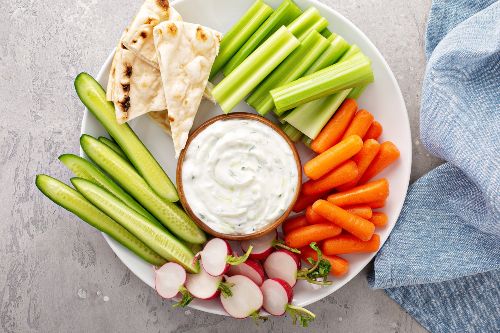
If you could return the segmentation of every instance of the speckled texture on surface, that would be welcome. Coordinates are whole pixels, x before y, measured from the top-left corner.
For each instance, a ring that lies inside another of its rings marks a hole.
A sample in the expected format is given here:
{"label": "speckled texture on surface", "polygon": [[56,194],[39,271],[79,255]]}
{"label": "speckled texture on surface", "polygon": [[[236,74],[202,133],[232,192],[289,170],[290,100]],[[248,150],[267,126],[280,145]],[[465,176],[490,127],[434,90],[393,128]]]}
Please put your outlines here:
{"label": "speckled texture on surface", "polygon": [[[170,302],[161,300],[154,291],[140,281],[117,259],[100,234],[50,202],[37,191],[34,185],[34,174],[45,172],[62,179],[68,179],[69,175],[57,160],[58,155],[68,152],[78,153],[78,136],[82,115],[82,106],[73,90],[73,78],[80,70],[96,74],[141,1],[131,1],[128,6],[117,0],[101,1],[49,1],[18,0],[0,1],[0,185],[0,332],[228,332],[237,330],[241,332],[284,332],[301,331],[291,325],[289,318],[275,318],[256,327],[251,320],[240,321],[190,310],[171,309]],[[414,143],[412,176],[414,180],[438,164],[418,143],[418,114],[421,85],[424,69],[423,37],[430,0],[413,1],[403,0],[323,0],[358,25],[382,52],[394,72],[402,90],[410,116]],[[366,286],[366,270],[347,285],[329,297],[309,307],[319,317],[311,328],[314,332],[426,332],[381,291],[372,291]]]}

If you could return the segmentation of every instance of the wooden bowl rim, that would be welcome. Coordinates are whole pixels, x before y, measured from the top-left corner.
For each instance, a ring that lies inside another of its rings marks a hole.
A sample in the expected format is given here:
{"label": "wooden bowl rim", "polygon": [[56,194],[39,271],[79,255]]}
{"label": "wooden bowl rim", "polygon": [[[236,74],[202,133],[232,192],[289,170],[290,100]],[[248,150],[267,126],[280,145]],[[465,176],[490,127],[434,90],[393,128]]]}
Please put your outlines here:
{"label": "wooden bowl rim", "polygon": [[[187,213],[199,227],[209,234],[219,238],[231,240],[247,240],[257,238],[270,232],[275,229],[284,222],[291,212],[296,201],[297,201],[302,183],[302,167],[300,157],[296,149],[295,145],[282,130],[271,121],[263,117],[256,114],[241,112],[234,112],[236,113],[218,115],[208,120],[199,126],[189,137],[183,150],[182,150],[177,163],[176,176],[177,187],[181,204]],[[182,175],[182,168],[185,156],[190,144],[198,134],[217,121],[229,120],[230,119],[248,119],[258,121],[270,127],[282,137],[286,140],[293,153],[296,164],[298,177],[297,178],[297,189],[293,198],[287,210],[273,222],[262,229],[249,234],[241,235],[237,235],[221,233],[216,231],[211,228],[195,215],[187,201],[183,190]]]}

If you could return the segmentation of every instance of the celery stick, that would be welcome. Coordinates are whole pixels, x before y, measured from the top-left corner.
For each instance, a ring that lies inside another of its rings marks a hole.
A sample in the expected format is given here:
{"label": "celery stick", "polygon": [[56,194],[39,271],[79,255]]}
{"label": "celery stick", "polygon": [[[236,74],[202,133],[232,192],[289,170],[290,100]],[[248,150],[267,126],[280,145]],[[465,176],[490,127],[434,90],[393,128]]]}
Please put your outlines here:
{"label": "celery stick", "polygon": [[270,92],[273,98],[278,114],[308,102],[343,90],[372,82],[374,78],[369,59],[360,52],[347,60],[314,73],[274,89]]}
{"label": "celery stick", "polygon": [[283,131],[290,139],[292,141],[296,143],[297,142],[303,137],[302,133],[291,125],[287,123],[285,123],[280,126]]}
{"label": "celery stick", "polygon": [[339,62],[344,61],[350,58],[356,54],[361,52],[360,48],[356,45],[354,44],[349,47],[349,48],[342,56],[339,60]]}
{"label": "celery stick", "polygon": [[346,89],[330,96],[307,103],[300,106],[295,109],[283,119],[288,123],[296,128],[307,137],[314,139],[325,125],[348,95],[351,89]]}
{"label": "celery stick", "polygon": [[363,93],[367,86],[368,85],[363,85],[361,86],[360,86],[353,88],[347,97],[348,98],[357,99]]}
{"label": "celery stick", "polygon": [[322,36],[316,31],[312,31],[307,36],[295,50],[269,75],[247,99],[247,103],[255,108],[259,114],[263,115],[274,109],[274,103],[269,91],[284,84],[292,81],[300,77],[315,61],[329,45],[327,39]]}
{"label": "celery stick", "polygon": [[324,38],[329,38],[330,36],[335,35],[327,28],[324,29],[320,32],[322,36],[326,37]]}
{"label": "celery stick", "polygon": [[254,2],[254,3],[240,19],[223,37],[220,44],[219,52],[213,64],[210,75],[211,78],[220,71],[220,70],[262,24],[273,12],[273,9],[262,1],[258,0]]}
{"label": "celery stick", "polygon": [[310,148],[310,146],[312,141],[313,140],[305,135],[303,135],[301,140],[303,144],[309,148]]}
{"label": "celery stick", "polygon": [[297,18],[303,11],[291,0],[284,0],[278,8],[273,13],[246,42],[230,60],[225,66],[223,70],[225,77],[230,73],[240,64],[262,43],[277,30],[283,25],[287,25]]}
{"label": "celery stick", "polygon": [[305,11],[291,23],[287,27],[290,32],[296,37],[300,40],[310,32],[312,27],[315,27],[315,30],[320,31],[327,27],[328,23],[321,15],[317,9],[312,6]]}
{"label": "celery stick", "polygon": [[301,44],[286,27],[281,27],[259,47],[232,72],[213,88],[212,95],[219,104],[224,112],[228,113],[256,87],[261,82],[295,49]]}
{"label": "celery stick", "polygon": [[318,71],[327,67],[333,64],[349,49],[349,45],[342,37],[337,35],[331,42],[331,43],[328,47],[321,55],[311,66],[303,75],[308,75]]}

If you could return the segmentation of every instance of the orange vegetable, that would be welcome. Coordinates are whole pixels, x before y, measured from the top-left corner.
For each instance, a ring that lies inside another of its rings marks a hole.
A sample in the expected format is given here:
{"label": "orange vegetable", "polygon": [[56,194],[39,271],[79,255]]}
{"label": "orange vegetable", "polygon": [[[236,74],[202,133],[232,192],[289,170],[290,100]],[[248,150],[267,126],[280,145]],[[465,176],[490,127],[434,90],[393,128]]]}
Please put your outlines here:
{"label": "orange vegetable", "polygon": [[331,223],[327,224],[320,224],[310,225],[298,228],[293,230],[284,237],[285,244],[290,247],[294,248],[298,248],[303,247],[308,245],[312,242],[318,242],[325,239],[333,237],[340,234],[342,230],[341,228]]}
{"label": "orange vegetable", "polygon": [[319,200],[314,203],[312,207],[315,212],[337,225],[346,231],[359,238],[359,239],[367,241],[371,238],[376,227],[369,221],[351,213],[325,200]]}
{"label": "orange vegetable", "polygon": [[305,216],[308,223],[309,224],[330,224],[331,222],[315,212],[314,211],[312,208],[312,206],[309,206],[306,210]]}
{"label": "orange vegetable", "polygon": [[354,205],[358,205],[365,204],[376,201],[384,200],[388,197],[389,193],[389,185],[388,180],[384,178],[366,184],[357,186],[349,190],[342,192],[332,194],[328,196],[327,200],[334,204],[342,207]]}
{"label": "orange vegetable", "polygon": [[338,186],[346,183],[357,178],[358,174],[358,168],[355,162],[349,160],[338,167],[329,173],[317,180],[310,180],[306,182],[302,185],[302,190],[305,195],[316,195],[324,193]]}
{"label": "orange vegetable", "polygon": [[364,142],[365,141],[369,139],[373,139],[377,140],[381,135],[383,131],[383,128],[381,124],[377,121],[373,121],[370,127],[367,132],[363,138]]}
{"label": "orange vegetable", "polygon": [[359,183],[362,184],[373,178],[388,166],[400,157],[400,153],[397,147],[390,141],[386,141],[380,145],[380,149],[378,153],[375,157],[370,165],[366,170],[361,178],[360,177]]}
{"label": "orange vegetable", "polygon": [[352,135],[357,135],[362,138],[365,136],[372,123],[374,119],[373,115],[369,112],[363,109],[358,111],[354,117],[351,123],[343,135],[343,139],[344,139]]}
{"label": "orange vegetable", "polygon": [[366,253],[375,252],[379,249],[380,245],[380,238],[378,234],[374,234],[368,241],[363,241],[351,235],[347,234],[341,234],[341,235],[325,240],[322,244],[321,250],[324,254],[329,255],[341,254],[356,253]]}
{"label": "orange vegetable", "polygon": [[372,139],[368,139],[363,143],[363,147],[352,159],[356,164],[358,168],[358,173],[357,177],[353,180],[338,187],[337,189],[340,191],[345,191],[350,189],[357,185],[358,181],[363,175],[379,151],[380,145],[377,141]]}
{"label": "orange vegetable", "polygon": [[[334,255],[332,256],[327,255],[323,254],[323,258],[329,261],[331,265],[330,273],[334,276],[342,276],[346,274],[349,268],[349,262],[343,258]],[[310,258],[317,260],[318,258],[317,253],[313,249],[307,246],[300,249],[301,253],[301,258],[308,263],[307,259]]]}
{"label": "orange vegetable", "polygon": [[376,227],[382,227],[388,224],[388,218],[386,214],[382,212],[374,212],[373,215],[370,220]]}
{"label": "orange vegetable", "polygon": [[345,210],[351,213],[361,217],[368,220],[371,218],[372,218],[373,214],[371,207],[364,205],[356,206],[344,207]]}
{"label": "orange vegetable", "polygon": [[324,193],[316,195],[310,196],[305,195],[302,190],[301,190],[298,198],[293,207],[293,211],[297,213],[302,211],[306,209],[307,207],[311,205],[317,200],[326,195]]}
{"label": "orange vegetable", "polygon": [[300,227],[308,225],[305,215],[299,215],[290,218],[283,222],[282,226],[283,234],[287,234],[291,231]]}
{"label": "orange vegetable", "polygon": [[341,139],[345,131],[351,122],[357,110],[357,102],[353,99],[346,99],[327,124],[310,144],[310,148],[318,154],[322,153],[339,142]]}
{"label": "orange vegetable", "polygon": [[385,206],[385,200],[380,200],[376,201],[370,202],[365,205],[367,205],[373,209],[382,208]]}
{"label": "orange vegetable", "polygon": [[304,166],[304,172],[310,179],[317,180],[334,169],[341,164],[349,159],[360,151],[363,145],[361,138],[355,135],[346,138],[334,146],[307,162]]}

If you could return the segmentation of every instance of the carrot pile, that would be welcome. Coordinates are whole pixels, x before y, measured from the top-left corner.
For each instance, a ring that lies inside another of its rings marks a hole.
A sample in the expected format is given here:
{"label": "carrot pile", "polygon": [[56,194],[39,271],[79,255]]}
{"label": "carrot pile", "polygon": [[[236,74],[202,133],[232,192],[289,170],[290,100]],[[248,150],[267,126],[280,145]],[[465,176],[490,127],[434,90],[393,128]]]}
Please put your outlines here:
{"label": "carrot pile", "polygon": [[348,271],[349,264],[347,260],[338,256],[342,254],[377,252],[380,246],[380,238],[375,229],[388,225],[388,218],[386,214],[376,210],[384,207],[389,194],[389,181],[385,178],[375,178],[384,170],[399,158],[400,152],[391,141],[379,142],[383,129],[381,124],[375,120],[373,115],[365,109],[358,110],[358,105],[354,99],[346,99],[332,118],[310,145],[311,149],[318,154],[304,165],[304,172],[309,179],[303,185],[298,199],[293,208],[296,213],[305,213],[292,217],[283,223],[284,242],[288,247],[300,248],[302,259],[315,258],[316,254],[308,245],[312,242],[319,242],[324,258],[332,264],[331,275],[342,276]]}

